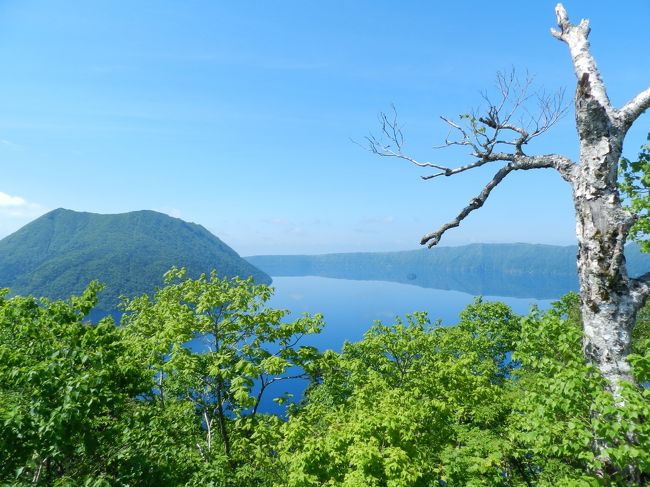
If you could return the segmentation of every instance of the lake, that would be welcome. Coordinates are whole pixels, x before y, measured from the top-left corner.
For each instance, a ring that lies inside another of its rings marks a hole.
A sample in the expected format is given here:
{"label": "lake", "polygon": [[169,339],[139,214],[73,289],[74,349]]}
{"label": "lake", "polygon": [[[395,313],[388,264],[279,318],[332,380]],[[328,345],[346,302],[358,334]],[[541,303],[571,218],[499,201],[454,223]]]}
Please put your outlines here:
{"label": "lake", "polygon": [[[298,317],[306,312],[311,314],[320,313],[324,315],[325,326],[320,335],[306,337],[300,344],[314,346],[321,350],[330,349],[340,351],[344,341],[358,341],[377,319],[386,324],[392,324],[396,316],[402,316],[415,311],[426,311],[433,323],[440,318],[443,325],[452,325],[457,322],[459,313],[474,300],[474,296],[458,291],[442,290],[384,281],[365,281],[306,276],[296,277],[273,277],[274,295],[269,303],[270,307],[290,310],[291,314],[286,320]],[[261,405],[261,411],[282,414],[284,410],[272,402],[272,397],[287,392],[294,395],[294,400],[299,398],[306,385],[305,381],[295,380],[273,384],[267,391]],[[532,298],[519,298],[492,296],[483,296],[484,301],[503,301],[517,313],[526,314],[534,304],[541,309],[547,309],[552,301]]]}
{"label": "lake", "polygon": [[[370,281],[339,279],[320,277],[305,276],[301,277],[273,277],[274,295],[270,302],[271,307],[291,310],[293,318],[307,312],[311,314],[320,313],[324,315],[325,326],[319,337],[310,337],[309,345],[313,345],[321,349],[331,349],[339,351],[345,340],[354,341],[360,340],[375,320],[379,320],[386,324],[393,324],[395,316],[401,316],[418,311],[426,311],[432,322],[440,319],[444,325],[452,325],[457,322],[459,313],[474,300],[474,296],[458,291],[442,290],[384,281]],[[551,300],[542,300],[531,298],[519,298],[492,296],[483,296],[484,300],[506,302],[516,313],[526,314],[534,304],[544,310],[550,306]]]}

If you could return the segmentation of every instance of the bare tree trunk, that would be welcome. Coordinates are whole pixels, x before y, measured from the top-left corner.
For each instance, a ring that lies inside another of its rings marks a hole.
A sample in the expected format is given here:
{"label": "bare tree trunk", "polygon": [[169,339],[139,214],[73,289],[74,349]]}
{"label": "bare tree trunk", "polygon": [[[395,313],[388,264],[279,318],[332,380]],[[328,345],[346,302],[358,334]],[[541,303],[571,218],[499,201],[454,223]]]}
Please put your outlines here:
{"label": "bare tree trunk", "polygon": [[[631,334],[638,312],[650,296],[650,272],[635,278],[627,276],[624,247],[636,216],[622,206],[618,190],[618,171],[624,139],[629,128],[650,106],[650,86],[620,108],[613,107],[591,53],[588,38],[590,31],[588,19],[572,25],[563,6],[558,3],[556,10],[558,29],[551,29],[553,36],[567,45],[577,82],[575,97],[575,113],[581,157],[577,163],[559,154],[528,156],[524,150],[529,142],[549,129],[564,112],[560,97],[540,96],[539,115],[515,123],[513,115],[528,98],[526,91],[530,84],[529,79],[520,84],[513,76],[498,75],[496,82],[502,97],[494,102],[484,95],[489,107],[483,116],[474,113],[461,116],[459,122],[443,118],[457,137],[447,138],[444,146],[463,146],[469,148],[473,161],[456,167],[449,167],[441,163],[416,160],[402,152],[404,138],[395,116],[380,115],[382,137],[367,137],[370,151],[381,156],[401,158],[419,167],[434,171],[422,179],[448,177],[492,163],[503,163],[483,189],[456,216],[438,229],[423,236],[421,243],[430,247],[436,245],[447,231],[456,227],[474,211],[482,207],[494,189],[513,171],[553,168],[572,187],[578,245],[577,266],[579,280],[583,326],[583,343],[585,359],[596,367],[606,381],[606,386],[618,407],[624,404],[622,382],[635,383],[627,358],[631,350]],[[623,472],[616,472],[603,439],[593,434],[592,449],[602,462],[604,470],[595,473],[603,480],[610,473],[623,476],[629,485],[639,485],[641,480],[638,465],[628,465]],[[631,432],[628,442],[637,443]]]}
{"label": "bare tree trunk", "polygon": [[580,164],[572,185],[575,210],[578,247],[577,263],[584,328],[583,342],[585,355],[601,372],[615,396],[619,396],[621,381],[633,381],[627,357],[631,348],[631,333],[641,301],[631,291],[631,282],[626,271],[624,248],[634,217],[622,207],[618,191],[617,174],[624,137],[629,127],[628,120],[612,107],[594,60],[587,40],[590,30],[588,22],[584,20],[578,25],[571,25],[562,6],[556,8],[560,30],[552,33],[568,45],[578,81],[575,98],[576,122],[580,144]]}
{"label": "bare tree trunk", "polygon": [[209,418],[206,410],[204,410],[203,415],[204,421],[206,425],[206,434],[207,446],[208,456],[211,457],[212,447],[212,418]]}
{"label": "bare tree trunk", "polygon": [[578,256],[577,263],[580,287],[581,307],[584,329],[583,343],[586,358],[596,366],[607,380],[613,393],[618,396],[621,381],[634,381],[626,357],[630,352],[632,328],[635,322],[638,306],[630,292],[629,280],[626,273],[623,248],[631,223],[631,216],[621,208],[616,192],[606,191],[599,195],[584,194],[579,187],[574,190],[574,200],[576,211],[576,229],[578,240]]}
{"label": "bare tree trunk", "polygon": [[624,138],[629,128],[650,106],[650,87],[640,93],[620,108],[613,108],[591,52],[588,39],[590,28],[588,19],[572,25],[563,6],[558,3],[556,10],[558,29],[551,29],[552,35],[567,45],[577,81],[575,104],[576,125],[580,147],[580,159],[577,163],[559,154],[533,156],[525,155],[524,148],[532,139],[547,131],[563,114],[562,97],[540,96],[539,114],[519,123],[514,122],[513,115],[529,97],[526,91],[531,81],[519,82],[512,76],[499,75],[496,82],[502,97],[495,102],[484,96],[489,105],[485,115],[467,114],[458,122],[443,118],[457,138],[447,138],[444,146],[466,146],[475,161],[454,168],[435,162],[418,161],[402,152],[404,139],[396,118],[382,114],[380,118],[383,136],[379,139],[372,136],[368,137],[369,148],[374,154],[404,159],[419,167],[437,171],[423,179],[448,177],[495,162],[505,163],[485,186],[454,219],[422,237],[421,244],[433,247],[447,231],[460,225],[462,221],[474,211],[482,207],[494,189],[513,171],[554,168],[572,188],[575,211],[578,246],[577,264],[580,287],[582,317],[584,324],[584,356],[600,370],[616,400],[620,403],[621,381],[634,381],[627,358],[631,347],[631,332],[638,312],[650,295],[650,272],[637,278],[629,278],[625,267],[624,246],[636,216],[622,207],[618,191],[618,170]]}

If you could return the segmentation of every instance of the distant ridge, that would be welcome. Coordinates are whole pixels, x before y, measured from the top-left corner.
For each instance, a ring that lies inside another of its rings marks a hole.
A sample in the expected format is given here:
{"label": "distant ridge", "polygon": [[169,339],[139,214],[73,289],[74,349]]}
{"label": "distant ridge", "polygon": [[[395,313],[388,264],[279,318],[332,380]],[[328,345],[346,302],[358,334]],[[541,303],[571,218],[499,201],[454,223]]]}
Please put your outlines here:
{"label": "distant ridge", "polygon": [[216,269],[220,276],[251,276],[259,283],[271,283],[271,277],[243,259],[231,248],[203,227],[158,212],[146,210],[127,213],[106,215],[57,209],[38,218],[0,241],[0,287],[8,287],[13,294],[29,294],[54,298],[63,298],[82,291],[91,280],[98,280],[107,286],[101,295],[100,309],[110,311],[117,307],[120,295],[132,296],[151,292],[162,283],[162,275],[173,266],[186,266],[189,275],[194,276]]}
{"label": "distant ridge", "polygon": [[[577,290],[576,247],[517,243],[513,244],[476,244],[454,247],[438,247],[408,251],[369,253],[345,253],[314,255],[266,255],[245,257],[247,260],[272,276],[316,276],[362,280],[384,280],[440,289],[456,290],[476,295],[505,296],[544,299],[557,298],[571,290]],[[650,270],[650,255],[641,253],[636,243],[626,246],[626,258],[630,275],[638,275]]]}

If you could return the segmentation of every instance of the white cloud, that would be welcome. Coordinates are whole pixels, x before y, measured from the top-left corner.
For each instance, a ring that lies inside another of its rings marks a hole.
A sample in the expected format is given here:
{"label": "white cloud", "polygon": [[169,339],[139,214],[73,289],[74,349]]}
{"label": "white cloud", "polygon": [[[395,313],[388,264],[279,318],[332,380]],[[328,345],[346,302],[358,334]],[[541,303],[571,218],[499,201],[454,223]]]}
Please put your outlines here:
{"label": "white cloud", "polygon": [[0,239],[14,232],[26,224],[48,211],[45,207],[39,204],[30,202],[24,198],[19,196],[14,196],[0,191]]}
{"label": "white cloud", "polygon": [[18,196],[12,196],[4,192],[0,192],[0,207],[18,207],[27,205],[27,201],[23,198]]}
{"label": "white cloud", "polygon": [[395,226],[398,222],[396,218],[390,215],[378,216],[369,217],[358,220],[354,228],[354,232],[365,234],[379,234],[386,231],[389,228],[395,228]]}
{"label": "white cloud", "polygon": [[39,204],[30,202],[24,198],[19,196],[14,196],[0,191],[0,217],[19,218],[33,218],[45,212],[45,208]]}

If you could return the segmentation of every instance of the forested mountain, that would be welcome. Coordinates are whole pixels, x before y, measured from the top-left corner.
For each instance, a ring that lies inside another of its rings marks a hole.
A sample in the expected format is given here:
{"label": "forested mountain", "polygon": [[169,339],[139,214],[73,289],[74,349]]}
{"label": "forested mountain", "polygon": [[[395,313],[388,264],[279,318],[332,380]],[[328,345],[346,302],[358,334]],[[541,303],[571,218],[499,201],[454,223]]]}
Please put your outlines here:
{"label": "forested mountain", "polygon": [[29,294],[54,298],[62,298],[81,291],[93,280],[98,280],[106,286],[100,297],[101,310],[112,310],[116,308],[120,295],[132,296],[151,292],[162,283],[162,275],[173,266],[186,266],[191,277],[216,269],[220,276],[252,276],[259,283],[271,283],[270,277],[243,259],[231,248],[203,227],[153,211],[138,211],[121,214],[105,215],[57,209],[42,216],[0,241],[0,287],[8,287],[13,294]]}
{"label": "forested mountain", "polygon": [[[439,289],[452,289],[476,295],[486,295],[545,298],[556,298],[569,291],[577,289],[576,256],[577,250],[575,246],[559,246],[517,243],[513,244],[476,244],[454,247],[435,247],[429,250],[424,249],[408,251],[373,253],[344,253],[317,255],[268,255],[245,257],[249,262],[273,276],[303,276],[307,275],[362,280],[381,280],[398,282]],[[634,276],[650,270],[650,255],[641,253],[637,245],[633,244],[625,248],[629,274]]]}

